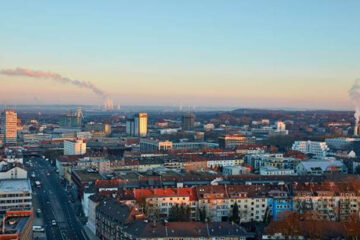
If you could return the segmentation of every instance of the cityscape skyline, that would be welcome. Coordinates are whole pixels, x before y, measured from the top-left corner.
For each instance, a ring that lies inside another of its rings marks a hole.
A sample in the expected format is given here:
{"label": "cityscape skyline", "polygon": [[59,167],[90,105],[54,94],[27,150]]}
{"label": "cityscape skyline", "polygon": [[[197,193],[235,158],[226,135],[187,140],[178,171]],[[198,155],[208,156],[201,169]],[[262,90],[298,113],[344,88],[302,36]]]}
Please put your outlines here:
{"label": "cityscape skyline", "polygon": [[[183,1],[181,5],[164,1],[146,2],[121,2],[111,1],[106,5],[91,2],[85,7],[79,2],[71,5],[41,1],[32,4],[21,1],[3,3],[0,24],[6,34],[0,40],[0,69],[14,69],[18,67],[58,73],[65,77],[91,82],[108,93],[118,105],[166,105],[175,106],[184,105],[227,107],[322,109],[349,110],[353,107],[348,95],[348,90],[359,75],[357,57],[360,51],[357,45],[360,39],[357,23],[360,19],[356,12],[360,4],[355,1],[340,2],[336,1],[304,1],[291,4],[285,1],[275,1],[270,7],[262,0],[256,4],[230,0],[228,5],[218,1],[197,2]],[[0,82],[7,84],[0,89],[0,101],[6,104],[102,104],[104,99],[83,89],[46,80],[36,81],[27,77],[0,75]]]}

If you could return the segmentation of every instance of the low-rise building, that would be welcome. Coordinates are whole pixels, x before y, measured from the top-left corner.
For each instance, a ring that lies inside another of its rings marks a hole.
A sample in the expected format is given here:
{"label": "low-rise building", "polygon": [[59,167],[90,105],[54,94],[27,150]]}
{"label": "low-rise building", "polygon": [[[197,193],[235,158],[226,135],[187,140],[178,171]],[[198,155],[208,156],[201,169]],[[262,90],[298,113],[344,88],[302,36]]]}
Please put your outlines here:
{"label": "low-rise building", "polygon": [[265,166],[260,168],[260,175],[267,176],[278,176],[295,175],[295,171],[292,169],[280,169],[276,167],[270,166]]}
{"label": "low-rise building", "polygon": [[316,160],[311,160],[303,161],[297,165],[296,169],[296,173],[299,175],[319,175],[337,173],[346,174],[347,172],[347,168],[343,162],[338,160],[320,160],[314,159]]}
{"label": "low-rise building", "polygon": [[0,211],[15,210],[28,210],[32,208],[32,191],[30,181],[27,179],[12,179],[10,180],[0,180]]}
{"label": "low-rise building", "polygon": [[225,175],[235,175],[248,174],[252,171],[251,170],[249,167],[239,166],[225,166],[224,168],[223,166],[222,173]]}
{"label": "low-rise building", "polygon": [[32,240],[33,238],[33,211],[31,210],[24,210],[22,211],[6,211],[1,220],[1,226],[0,226],[2,230],[0,233],[0,239],[6,240],[11,239],[28,240]]}

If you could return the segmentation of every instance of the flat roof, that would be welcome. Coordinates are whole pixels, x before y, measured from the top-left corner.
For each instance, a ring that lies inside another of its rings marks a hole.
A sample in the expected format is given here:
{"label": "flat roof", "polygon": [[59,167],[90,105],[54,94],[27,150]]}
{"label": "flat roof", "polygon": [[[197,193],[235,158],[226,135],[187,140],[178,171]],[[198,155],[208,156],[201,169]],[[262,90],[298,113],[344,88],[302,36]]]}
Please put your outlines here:
{"label": "flat roof", "polygon": [[27,179],[11,179],[9,180],[1,180],[0,183],[0,192],[10,192],[23,191],[27,191],[31,192],[31,185],[29,180]]}

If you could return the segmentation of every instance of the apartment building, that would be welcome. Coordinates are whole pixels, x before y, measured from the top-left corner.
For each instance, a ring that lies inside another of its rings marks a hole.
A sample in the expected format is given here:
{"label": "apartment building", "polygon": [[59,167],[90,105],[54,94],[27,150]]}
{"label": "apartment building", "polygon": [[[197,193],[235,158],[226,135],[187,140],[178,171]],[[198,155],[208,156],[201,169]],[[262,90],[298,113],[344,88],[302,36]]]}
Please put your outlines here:
{"label": "apartment building", "polygon": [[253,167],[254,171],[258,171],[263,167],[274,167],[280,169],[287,169],[294,170],[297,165],[300,161],[301,160],[290,157],[284,157],[283,154],[256,154],[252,155],[246,155],[245,158],[245,162],[249,165]]}
{"label": "apartment building", "polygon": [[312,183],[296,184],[293,186],[294,190],[293,202],[294,210],[300,213],[312,212],[316,212],[316,218],[320,218],[332,221],[346,220],[353,214],[360,214],[360,199],[359,190],[346,183],[322,182],[324,183]]}
{"label": "apartment building", "polygon": [[217,222],[226,221],[230,219],[233,207],[234,207],[235,203],[238,205],[240,222],[242,222],[263,221],[265,216],[268,205],[268,201],[264,188],[260,186],[244,185],[234,185],[228,186],[224,185],[212,186],[202,186],[196,187],[196,191],[198,202],[198,209],[205,209],[207,218],[211,221]]}
{"label": "apartment building", "polygon": [[196,220],[197,214],[197,203],[195,197],[195,192],[193,188],[158,188],[154,189],[134,189],[134,196],[138,202],[142,207],[147,216],[155,216],[158,218],[168,218],[171,208],[176,206],[176,205],[180,206],[182,205],[190,208],[190,217],[192,220]]}
{"label": "apartment building", "polygon": [[293,150],[299,151],[305,154],[310,154],[314,155],[318,157],[326,157],[327,153],[329,150],[328,146],[327,146],[326,142],[306,141],[295,141],[292,147],[292,151]]}

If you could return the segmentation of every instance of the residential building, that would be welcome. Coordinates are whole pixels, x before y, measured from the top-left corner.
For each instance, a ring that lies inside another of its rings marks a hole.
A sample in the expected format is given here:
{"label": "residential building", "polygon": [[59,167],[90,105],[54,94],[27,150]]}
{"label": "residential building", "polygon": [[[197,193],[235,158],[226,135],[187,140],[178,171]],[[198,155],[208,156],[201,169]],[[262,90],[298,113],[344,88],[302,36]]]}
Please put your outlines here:
{"label": "residential building", "polygon": [[168,218],[169,216],[170,210],[172,207],[184,205],[190,208],[190,217],[192,220],[196,220],[197,212],[197,206],[195,196],[195,192],[193,188],[158,188],[154,189],[134,189],[134,196],[138,202],[145,201],[146,209],[146,214],[149,216],[154,216],[156,215],[161,218]]}
{"label": "residential building", "polygon": [[292,196],[289,195],[289,189],[283,190],[280,188],[277,190],[272,190],[268,192],[268,197],[269,195],[268,202],[268,207],[270,216],[272,216],[275,220],[282,216],[280,215],[289,211],[293,211],[293,201]]}
{"label": "residential building", "polygon": [[360,196],[357,188],[348,183],[337,183],[329,181],[319,183],[301,183],[294,184],[293,189],[294,194],[293,199],[294,210],[300,213],[315,212],[320,217],[326,220],[335,221],[343,221],[349,218],[353,214],[359,214],[360,210]]}
{"label": "residential building", "polygon": [[142,220],[136,220],[121,231],[122,239],[151,240],[155,239],[172,240],[190,240],[194,239],[211,240],[217,239],[230,240],[239,240],[252,239],[254,235],[246,232],[245,229],[238,225],[227,222],[210,222],[206,223],[200,222],[177,222],[159,223],[149,222]]}
{"label": "residential building", "polygon": [[300,161],[301,160],[290,157],[285,157],[283,156],[285,155],[276,153],[277,154],[250,154],[245,156],[245,162],[252,167],[254,171],[259,171],[261,167],[275,167],[279,169],[287,169],[294,170],[297,165]]}
{"label": "residential building", "polygon": [[136,239],[162,239],[166,240],[175,239],[181,239],[185,240],[196,239],[212,240],[213,239],[236,240],[244,240],[254,235],[248,234],[243,228],[235,224],[223,222],[210,222],[206,223],[198,222],[167,222],[149,221],[141,214],[134,209],[118,202],[118,201],[111,199],[107,199],[101,201],[96,208],[96,234],[99,239],[123,239],[127,240]]}

